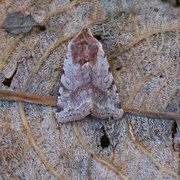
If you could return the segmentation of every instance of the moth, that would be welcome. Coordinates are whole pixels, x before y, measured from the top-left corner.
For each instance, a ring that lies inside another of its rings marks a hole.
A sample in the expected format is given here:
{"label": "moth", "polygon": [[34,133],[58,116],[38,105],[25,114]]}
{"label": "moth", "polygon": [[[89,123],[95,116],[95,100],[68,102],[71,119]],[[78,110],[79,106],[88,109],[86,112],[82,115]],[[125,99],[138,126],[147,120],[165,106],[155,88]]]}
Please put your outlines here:
{"label": "moth", "polygon": [[107,60],[101,44],[96,38],[94,38],[89,28],[84,28],[69,42],[68,49],[65,58],[63,68],[64,72],[61,77],[60,84],[59,94],[57,102],[57,108],[56,117],[58,122],[63,123],[84,119],[88,114],[100,119],[120,119],[123,115],[123,111],[121,108],[121,104],[115,83]]}

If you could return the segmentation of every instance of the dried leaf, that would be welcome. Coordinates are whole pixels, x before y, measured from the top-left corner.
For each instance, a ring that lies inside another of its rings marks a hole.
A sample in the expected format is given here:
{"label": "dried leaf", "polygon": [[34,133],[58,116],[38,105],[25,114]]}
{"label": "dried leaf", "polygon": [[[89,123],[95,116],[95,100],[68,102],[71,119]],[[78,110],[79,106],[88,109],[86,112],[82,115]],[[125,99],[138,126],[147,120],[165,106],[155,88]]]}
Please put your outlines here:
{"label": "dried leaf", "polygon": [[8,14],[6,19],[2,26],[2,28],[3,28],[8,32],[14,34],[26,33],[30,31],[33,27],[38,25],[36,21],[33,19],[31,15],[24,16],[21,12],[17,12],[13,13],[10,13]]}
{"label": "dried leaf", "polygon": [[[14,37],[0,29],[0,73],[6,78],[11,77],[14,67],[18,67],[9,87],[1,85],[1,89],[11,89],[21,92],[27,92],[38,95],[49,95],[58,96],[59,82],[62,73],[62,65],[64,60],[68,42],[76,35],[82,27],[88,26],[102,44],[113,74],[123,107],[154,111],[179,113],[179,94],[180,34],[180,20],[174,7],[158,0],[145,1],[141,0],[126,1],[122,0],[76,1],[55,0],[49,1],[42,0],[30,4],[26,1],[15,0],[11,5],[0,7],[0,19],[7,16],[6,11],[24,11],[25,9],[42,20],[48,30],[39,32],[29,33],[28,36]],[[56,109],[49,106],[38,105],[27,103],[0,101],[0,169],[1,179],[114,179],[166,179],[179,180],[179,154],[174,143],[178,143],[178,124],[170,120],[133,115],[127,115],[121,120],[105,120],[95,119],[90,116],[83,120],[74,123],[58,124],[55,115]]]}

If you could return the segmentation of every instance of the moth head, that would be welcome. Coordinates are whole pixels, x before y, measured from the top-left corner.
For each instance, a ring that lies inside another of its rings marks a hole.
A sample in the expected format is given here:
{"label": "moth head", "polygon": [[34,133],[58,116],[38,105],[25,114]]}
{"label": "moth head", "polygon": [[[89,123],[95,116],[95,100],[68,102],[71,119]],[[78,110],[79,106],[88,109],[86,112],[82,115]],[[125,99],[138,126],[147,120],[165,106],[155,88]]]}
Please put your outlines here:
{"label": "moth head", "polygon": [[83,65],[88,62],[88,64],[93,64],[96,62],[97,58],[98,51],[100,46],[100,44],[97,39],[94,38],[89,28],[83,28],[79,34],[74,38],[72,40],[69,47],[71,50],[74,63],[78,63],[82,65]]}

